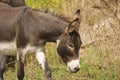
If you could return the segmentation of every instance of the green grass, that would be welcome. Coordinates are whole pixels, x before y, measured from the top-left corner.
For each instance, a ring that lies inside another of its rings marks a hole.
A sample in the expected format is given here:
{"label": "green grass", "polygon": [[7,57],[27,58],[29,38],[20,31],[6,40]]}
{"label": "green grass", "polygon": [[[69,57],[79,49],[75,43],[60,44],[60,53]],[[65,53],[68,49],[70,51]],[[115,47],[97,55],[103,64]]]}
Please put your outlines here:
{"label": "green grass", "polygon": [[[100,53],[102,54],[100,55],[98,55],[97,50],[97,48],[93,46],[90,47],[81,51],[80,57],[82,58],[80,58],[81,64],[81,68],[79,72],[75,73],[70,73],[66,71],[66,65],[61,62],[61,61],[55,50],[55,46],[57,46],[53,43],[48,43],[50,44],[47,44],[46,48],[45,52],[46,50],[46,57],[47,59],[52,72],[53,80],[114,80],[116,79],[116,75],[115,71],[113,71],[107,62],[109,62],[104,60],[104,58],[101,59],[101,55],[102,55],[105,55],[105,53]],[[37,62],[34,56],[35,55],[27,55],[26,60],[27,61],[25,65],[25,76],[24,80],[45,80],[45,77],[43,71]],[[15,68],[11,68],[7,70],[4,76],[5,80],[17,80],[16,75],[16,70]],[[112,67],[114,70],[113,66]]]}

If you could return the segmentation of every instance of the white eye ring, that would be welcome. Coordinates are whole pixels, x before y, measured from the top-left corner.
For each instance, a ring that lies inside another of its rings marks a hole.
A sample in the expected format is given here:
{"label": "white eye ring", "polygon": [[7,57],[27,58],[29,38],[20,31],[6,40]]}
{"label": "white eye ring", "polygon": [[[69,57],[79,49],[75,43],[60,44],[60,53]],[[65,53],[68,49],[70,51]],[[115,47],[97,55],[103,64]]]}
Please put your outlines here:
{"label": "white eye ring", "polygon": [[74,47],[73,44],[68,44],[69,47],[73,48]]}
{"label": "white eye ring", "polygon": [[73,48],[74,47],[73,44],[69,44],[69,47]]}
{"label": "white eye ring", "polygon": [[68,48],[73,49],[74,47],[74,45],[72,44],[68,44]]}

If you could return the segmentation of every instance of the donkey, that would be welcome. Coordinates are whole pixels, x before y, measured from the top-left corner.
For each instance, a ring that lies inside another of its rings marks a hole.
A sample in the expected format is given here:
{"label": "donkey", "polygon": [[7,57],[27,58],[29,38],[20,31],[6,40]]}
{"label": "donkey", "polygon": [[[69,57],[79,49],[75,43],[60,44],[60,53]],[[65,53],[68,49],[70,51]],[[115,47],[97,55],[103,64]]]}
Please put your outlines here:
{"label": "donkey", "polygon": [[[17,65],[18,63],[17,72],[17,76],[18,80],[23,80],[24,78],[24,63],[25,55],[30,52],[36,54],[36,57],[39,63],[44,71],[45,75],[47,80],[52,80],[52,77],[51,72],[45,57],[44,50],[45,44],[48,42],[53,42],[57,43],[56,49],[59,55],[63,61],[67,66],[67,70],[74,73],[79,71],[80,67],[79,55],[79,51],[82,43],[79,32],[80,18],[80,10],[78,9],[75,13],[72,21],[68,22],[65,21],[54,16],[50,15],[46,13],[46,14],[39,11],[34,10],[27,7],[20,7],[16,8],[0,8],[0,13],[1,11],[0,18],[0,54],[5,55],[16,55],[17,57]],[[1,69],[0,76],[2,80],[3,78],[3,73]]]}
{"label": "donkey", "polygon": [[11,5],[13,7],[15,7],[26,6],[25,1],[26,0],[0,0],[0,2],[1,2]]}

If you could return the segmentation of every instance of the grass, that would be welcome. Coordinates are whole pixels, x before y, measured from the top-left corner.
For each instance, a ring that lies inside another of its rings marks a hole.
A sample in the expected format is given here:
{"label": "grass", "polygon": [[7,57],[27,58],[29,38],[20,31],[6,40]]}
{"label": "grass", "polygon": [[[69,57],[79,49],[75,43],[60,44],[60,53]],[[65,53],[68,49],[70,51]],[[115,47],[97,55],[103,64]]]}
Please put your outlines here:
{"label": "grass", "polygon": [[[95,45],[88,47],[90,48],[84,49],[82,50],[80,56],[81,66],[81,70],[77,73],[73,74],[75,73],[69,73],[66,71],[66,67],[60,59],[58,55],[57,55],[55,50],[54,50],[56,45],[53,43],[48,43],[46,47],[46,56],[50,67],[52,72],[53,80],[116,80],[116,76],[117,76],[115,71],[112,69],[116,69],[110,64],[108,63],[110,62],[114,62],[114,58],[113,60],[108,59],[108,60],[105,58],[106,54],[107,56],[109,52],[108,51],[102,52],[100,55],[100,51],[98,54],[98,50],[97,48],[99,47],[95,47]],[[30,58],[26,58],[27,63],[26,61],[25,68],[25,76],[24,80],[45,80],[45,77],[43,71],[37,62],[34,56],[35,55],[28,55],[26,56]],[[4,76],[5,79],[3,80],[17,80],[16,75],[16,70],[15,68],[11,68],[9,69],[8,69]]]}
{"label": "grass", "polygon": [[[120,80],[120,36],[119,30],[117,27],[119,26],[117,22],[117,21],[114,20],[114,16],[111,15],[114,13],[110,13],[108,9],[103,9],[103,13],[100,12],[100,10],[94,9],[92,7],[96,3],[92,3],[94,2],[98,3],[100,1],[98,0],[33,0],[26,0],[28,6],[32,7],[33,8],[39,8],[43,10],[46,8],[49,8],[51,12],[52,11],[56,13],[61,13],[70,16],[74,13],[76,9],[80,8],[81,10],[81,14],[82,16],[80,29],[81,37],[84,45],[85,44],[89,42],[94,40],[96,41],[92,44],[86,47],[80,51],[80,60],[81,68],[79,72],[74,74],[73,73],[69,73],[66,71],[66,67],[65,65],[60,58],[55,49],[56,45],[57,44],[52,43],[48,43],[45,48],[46,56],[48,62],[52,72],[53,80]],[[36,60],[34,54],[31,54],[27,55],[25,66],[25,76],[24,80],[45,80],[45,77],[43,71]],[[4,76],[5,79],[3,80],[17,80],[16,75],[16,65],[15,63],[15,68],[8,68]],[[112,26],[105,21],[110,18]],[[113,30],[115,30],[119,35],[116,35]],[[93,26],[96,25],[97,25],[97,27]],[[102,22],[104,22],[104,26],[103,24]]]}

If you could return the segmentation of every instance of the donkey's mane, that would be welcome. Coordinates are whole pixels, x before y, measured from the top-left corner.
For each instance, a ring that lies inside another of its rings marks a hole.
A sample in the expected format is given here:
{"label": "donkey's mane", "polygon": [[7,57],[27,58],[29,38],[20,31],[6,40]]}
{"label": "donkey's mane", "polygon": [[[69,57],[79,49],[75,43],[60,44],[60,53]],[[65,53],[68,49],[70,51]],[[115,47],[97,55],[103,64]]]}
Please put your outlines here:
{"label": "donkey's mane", "polygon": [[65,16],[66,15],[60,14],[54,14],[52,15],[58,18],[63,20],[64,21],[69,23],[70,22],[70,18]]}
{"label": "donkey's mane", "polygon": [[57,14],[53,12],[50,12],[48,8],[46,8],[43,12],[47,14],[49,14],[58,18],[64,21],[69,23],[71,18],[63,14]]}

